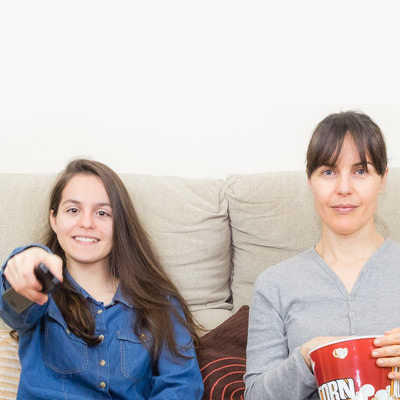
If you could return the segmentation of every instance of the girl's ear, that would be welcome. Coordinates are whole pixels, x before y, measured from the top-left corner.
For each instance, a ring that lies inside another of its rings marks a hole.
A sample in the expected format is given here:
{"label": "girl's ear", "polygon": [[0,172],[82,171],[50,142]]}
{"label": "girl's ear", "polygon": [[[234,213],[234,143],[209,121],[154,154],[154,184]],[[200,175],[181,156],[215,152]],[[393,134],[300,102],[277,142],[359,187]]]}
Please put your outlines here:
{"label": "girl's ear", "polygon": [[54,232],[57,233],[56,228],[57,224],[56,217],[54,214],[54,210],[53,209],[50,211],[49,220],[50,224]]}

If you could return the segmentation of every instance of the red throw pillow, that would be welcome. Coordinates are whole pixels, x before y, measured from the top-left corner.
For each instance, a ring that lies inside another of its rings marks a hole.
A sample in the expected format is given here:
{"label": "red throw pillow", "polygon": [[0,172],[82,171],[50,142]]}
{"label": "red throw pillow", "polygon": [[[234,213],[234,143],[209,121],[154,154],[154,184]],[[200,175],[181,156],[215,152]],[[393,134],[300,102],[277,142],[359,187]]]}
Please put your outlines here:
{"label": "red throw pillow", "polygon": [[203,400],[244,400],[244,387],[243,376],[245,372],[246,364],[246,350],[249,306],[242,306],[235,314],[210,332],[203,336],[202,341],[203,344],[197,355],[204,383],[204,393]]}

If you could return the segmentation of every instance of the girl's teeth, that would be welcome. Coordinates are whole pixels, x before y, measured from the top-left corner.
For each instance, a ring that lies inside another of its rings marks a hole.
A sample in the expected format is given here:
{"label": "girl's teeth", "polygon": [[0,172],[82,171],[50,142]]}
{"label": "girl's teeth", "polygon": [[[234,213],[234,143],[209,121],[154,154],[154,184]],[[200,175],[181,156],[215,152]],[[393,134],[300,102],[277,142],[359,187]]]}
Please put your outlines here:
{"label": "girl's teeth", "polygon": [[75,237],[76,240],[84,242],[95,242],[98,240],[94,238],[80,237]]}

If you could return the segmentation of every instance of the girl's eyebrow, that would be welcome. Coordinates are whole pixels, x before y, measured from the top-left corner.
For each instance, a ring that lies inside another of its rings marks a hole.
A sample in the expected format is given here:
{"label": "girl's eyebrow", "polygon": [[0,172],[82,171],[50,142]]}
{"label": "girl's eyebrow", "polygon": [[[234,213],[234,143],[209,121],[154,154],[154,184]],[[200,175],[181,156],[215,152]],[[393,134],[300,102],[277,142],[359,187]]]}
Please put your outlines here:
{"label": "girl's eyebrow", "polygon": [[[79,205],[81,204],[81,202],[77,200],[71,199],[67,199],[60,204],[62,205],[69,203]],[[101,203],[96,203],[96,206],[104,207],[106,207],[104,206],[112,208],[111,207],[110,203],[106,202],[99,202]]]}

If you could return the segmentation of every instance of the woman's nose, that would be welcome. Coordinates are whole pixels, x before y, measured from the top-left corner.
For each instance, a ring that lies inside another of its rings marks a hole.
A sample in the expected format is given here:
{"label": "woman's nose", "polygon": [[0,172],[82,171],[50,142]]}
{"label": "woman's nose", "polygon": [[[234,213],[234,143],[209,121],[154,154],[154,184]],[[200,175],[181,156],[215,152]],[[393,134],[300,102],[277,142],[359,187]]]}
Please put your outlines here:
{"label": "woman's nose", "polygon": [[347,174],[340,174],[339,178],[337,181],[337,193],[344,196],[351,194],[353,189],[352,190],[352,186],[351,177]]}

